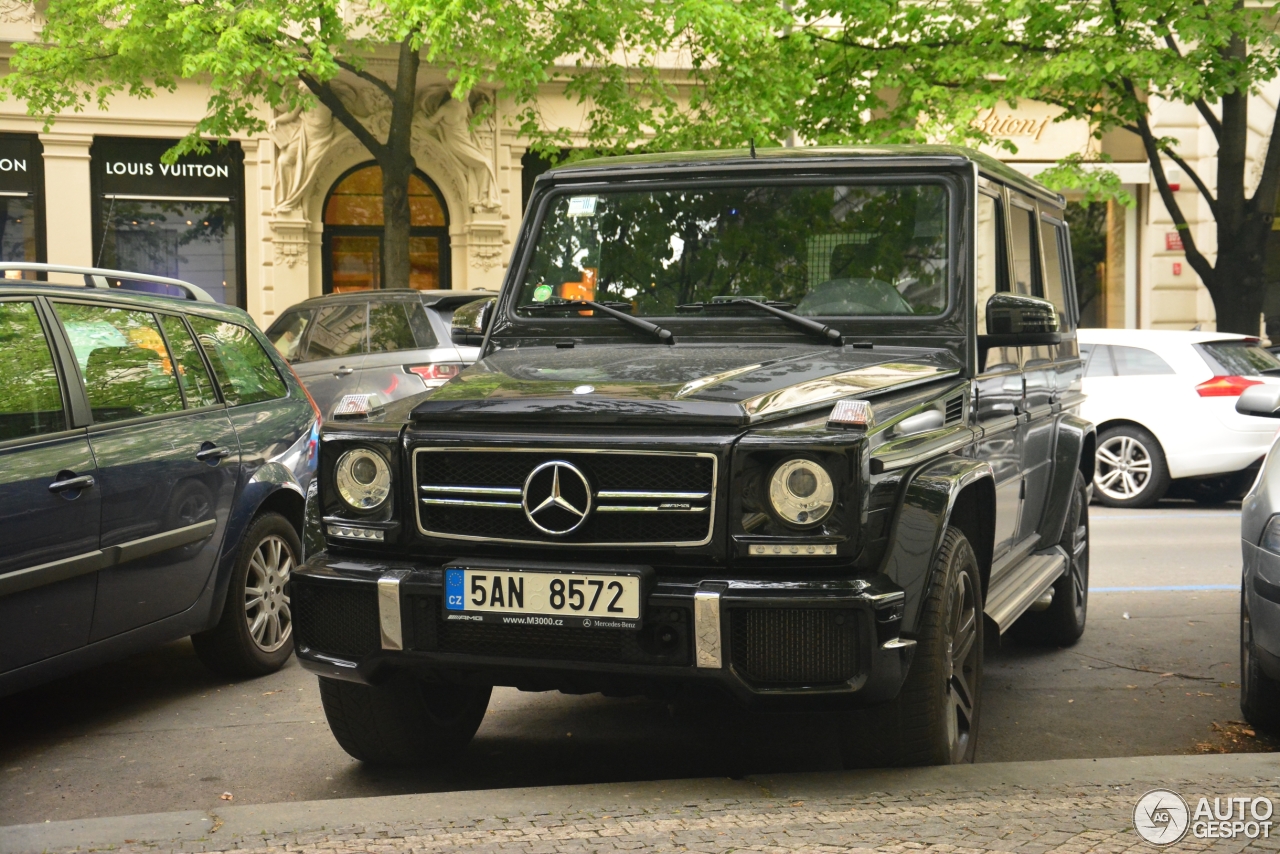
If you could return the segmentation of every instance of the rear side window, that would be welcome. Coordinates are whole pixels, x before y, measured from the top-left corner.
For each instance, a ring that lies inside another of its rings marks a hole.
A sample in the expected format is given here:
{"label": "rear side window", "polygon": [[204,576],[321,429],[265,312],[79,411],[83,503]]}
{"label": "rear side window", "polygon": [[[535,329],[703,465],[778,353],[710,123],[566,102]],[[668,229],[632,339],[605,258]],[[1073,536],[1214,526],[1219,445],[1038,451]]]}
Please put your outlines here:
{"label": "rear side window", "polygon": [[1112,345],[1110,349],[1116,372],[1120,376],[1142,376],[1175,374],[1174,370],[1157,354],[1147,349],[1127,346]]}
{"label": "rear side window", "polygon": [[48,341],[34,304],[30,302],[0,302],[0,349],[5,355],[0,373],[0,441],[29,437],[64,430],[67,425],[59,383]]}
{"label": "rear side window", "polygon": [[325,306],[318,311],[308,339],[305,361],[360,354],[365,351],[366,307],[364,303]]}
{"label": "rear side window", "polygon": [[1249,341],[1240,340],[1205,343],[1198,346],[1216,375],[1244,376],[1256,376],[1275,371],[1280,374],[1280,359],[1257,344]]}
{"label": "rear side window", "polygon": [[282,398],[287,395],[287,388],[271,359],[247,327],[236,324],[192,315],[189,319],[200,344],[211,364],[228,405],[235,406]]}
{"label": "rear side window", "polygon": [[217,404],[218,400],[213,383],[198,349],[185,325],[179,317],[171,315],[161,315],[161,323],[178,368],[178,377],[189,408],[196,408]]}
{"label": "rear side window", "polygon": [[300,347],[304,333],[312,318],[314,312],[310,310],[291,310],[282,315],[267,331],[267,337],[285,359],[291,361],[300,361]]}
{"label": "rear side window", "polygon": [[1062,227],[1052,222],[1042,220],[1040,225],[1041,241],[1044,251],[1045,268],[1044,283],[1044,297],[1053,303],[1063,328],[1067,328],[1066,277],[1064,262],[1066,257],[1064,236]]}
{"label": "rear side window", "polygon": [[418,312],[422,311],[420,304],[392,301],[372,304],[369,311],[369,352],[374,353],[416,349],[422,345],[417,342],[410,320],[410,311],[416,308]]}
{"label": "rear side window", "polygon": [[78,364],[95,423],[104,423],[181,411],[183,403],[173,362],[166,346],[155,315],[142,311],[93,305],[55,303],[54,307],[65,329]]}
{"label": "rear side window", "polygon": [[1014,291],[1020,294],[1040,296],[1042,290],[1039,279],[1039,263],[1036,257],[1035,212],[1015,206],[1011,210],[1010,217],[1012,232],[1012,247],[1014,278]]}

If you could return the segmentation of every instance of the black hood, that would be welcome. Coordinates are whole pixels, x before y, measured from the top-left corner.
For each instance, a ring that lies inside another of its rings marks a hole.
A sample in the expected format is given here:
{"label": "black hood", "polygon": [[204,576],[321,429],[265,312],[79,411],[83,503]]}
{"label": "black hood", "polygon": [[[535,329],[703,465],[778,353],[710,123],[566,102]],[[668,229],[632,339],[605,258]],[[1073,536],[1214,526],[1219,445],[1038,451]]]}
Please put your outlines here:
{"label": "black hood", "polygon": [[916,348],[866,348],[808,345],[681,344],[676,346],[619,344],[608,346],[510,348],[496,352],[476,363],[412,408],[413,421],[479,423],[533,421],[551,417],[558,423],[623,423],[722,426],[745,426],[831,405],[837,398],[866,396],[959,373],[961,365],[948,350]]}

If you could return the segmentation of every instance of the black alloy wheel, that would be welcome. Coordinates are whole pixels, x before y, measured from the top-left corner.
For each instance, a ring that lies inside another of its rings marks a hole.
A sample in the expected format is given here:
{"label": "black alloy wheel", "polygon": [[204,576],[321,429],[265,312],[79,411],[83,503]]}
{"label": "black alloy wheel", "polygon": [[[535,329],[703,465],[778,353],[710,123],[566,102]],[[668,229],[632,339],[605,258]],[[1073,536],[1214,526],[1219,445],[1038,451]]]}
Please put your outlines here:
{"label": "black alloy wheel", "polygon": [[969,542],[960,530],[949,526],[934,562],[931,586],[921,606],[914,657],[908,676],[897,698],[879,706],[853,713],[841,731],[842,754],[847,767],[962,764],[974,761],[981,713],[984,631],[979,565]]}

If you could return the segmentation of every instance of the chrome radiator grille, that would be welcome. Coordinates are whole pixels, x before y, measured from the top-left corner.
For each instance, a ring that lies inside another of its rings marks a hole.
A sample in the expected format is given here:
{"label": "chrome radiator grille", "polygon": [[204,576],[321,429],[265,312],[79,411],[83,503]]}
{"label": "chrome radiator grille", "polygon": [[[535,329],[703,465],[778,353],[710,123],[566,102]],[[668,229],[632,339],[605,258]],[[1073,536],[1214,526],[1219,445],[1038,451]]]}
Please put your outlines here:
{"label": "chrome radiator grille", "polygon": [[695,546],[710,542],[713,522],[718,459],[711,453],[604,450],[504,448],[416,448],[413,453],[419,531],[425,535],[453,539],[594,546],[656,545]]}

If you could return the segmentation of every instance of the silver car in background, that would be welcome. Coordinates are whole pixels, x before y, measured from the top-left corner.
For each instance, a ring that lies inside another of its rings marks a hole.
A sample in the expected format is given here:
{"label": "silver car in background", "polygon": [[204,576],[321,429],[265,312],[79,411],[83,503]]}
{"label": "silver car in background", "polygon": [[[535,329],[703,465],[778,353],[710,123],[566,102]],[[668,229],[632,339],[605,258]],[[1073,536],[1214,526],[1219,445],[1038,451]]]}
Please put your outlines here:
{"label": "silver car in background", "polygon": [[[1243,501],[1241,524],[1243,560],[1241,612],[1241,709],[1244,716],[1253,726],[1280,732],[1280,456],[1273,445],[1256,480]],[[1241,414],[1280,418],[1280,385],[1258,385],[1246,389],[1235,404]]]}
{"label": "silver car in background", "polygon": [[330,418],[337,403],[347,394],[374,394],[384,403],[440,386],[477,358],[478,347],[456,346],[451,339],[451,318],[455,309],[493,294],[483,291],[389,289],[328,295],[306,300],[287,309],[267,330],[267,337],[290,363],[318,405],[324,418]]}

